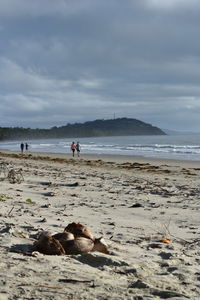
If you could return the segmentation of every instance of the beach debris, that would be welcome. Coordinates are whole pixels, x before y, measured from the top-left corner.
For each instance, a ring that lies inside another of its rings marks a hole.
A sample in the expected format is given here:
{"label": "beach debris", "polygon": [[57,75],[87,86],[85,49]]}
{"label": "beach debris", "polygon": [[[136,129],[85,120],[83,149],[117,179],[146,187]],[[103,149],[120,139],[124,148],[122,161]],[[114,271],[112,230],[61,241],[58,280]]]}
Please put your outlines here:
{"label": "beach debris", "polygon": [[69,183],[55,183],[51,182],[47,181],[49,182],[39,182],[39,184],[44,186],[47,187],[61,187],[59,186],[68,187],[74,187],[79,186],[79,182]]}
{"label": "beach debris", "polygon": [[27,198],[29,199],[26,199],[26,202],[31,204],[35,204],[35,203],[31,198]]}
{"label": "beach debris", "polygon": [[2,180],[6,178],[7,178],[8,172],[9,172],[8,163],[4,162],[1,162],[0,165],[0,175],[4,177],[0,179],[2,179]]}
{"label": "beach debris", "polygon": [[51,207],[51,203],[47,203],[49,204],[45,204],[40,207],[42,208],[47,208]]}
{"label": "beach debris", "polygon": [[36,246],[38,251],[44,254],[51,255],[61,255],[65,254],[65,251],[59,241],[53,238],[52,236],[44,234],[41,234],[38,241]]}
{"label": "beach debris", "polygon": [[60,241],[64,241],[73,240],[74,238],[74,234],[73,234],[70,232],[65,231],[61,233],[54,234],[52,237]]}
{"label": "beach debris", "polygon": [[144,206],[140,203],[134,203],[134,204],[129,207],[132,208],[137,208],[142,207]]}
{"label": "beach debris", "polygon": [[4,194],[0,194],[0,201],[6,201],[6,195]]}
{"label": "beach debris", "polygon": [[113,226],[115,226],[115,222],[109,222],[108,225]]}
{"label": "beach debris", "polygon": [[76,182],[71,184],[66,184],[66,186],[71,187],[75,187],[80,185],[78,184],[80,183]]}
{"label": "beach debris", "polygon": [[94,285],[94,280],[81,280],[75,279],[65,278],[63,279],[59,279],[58,282],[69,283],[77,284],[78,283],[93,283]]}
{"label": "beach debris", "polygon": [[160,242],[168,244],[169,242],[170,244],[170,239],[165,238],[161,238]]}
{"label": "beach debris", "polygon": [[12,234],[14,231],[14,224],[10,223],[6,223],[4,228],[0,229],[0,233],[3,234],[4,233],[8,233]]}
{"label": "beach debris", "polygon": [[97,251],[105,254],[109,254],[108,247],[108,246],[103,237],[99,237],[101,238],[96,238],[94,241],[94,246],[92,250],[93,251]]}
{"label": "beach debris", "polygon": [[103,238],[102,237],[98,238],[96,238],[93,240],[83,237],[77,237],[74,239],[65,241],[61,240],[59,240],[62,245],[64,249],[66,254],[70,255],[71,254],[81,254],[90,252],[95,251],[100,252],[105,254],[109,254],[108,247]]}
{"label": "beach debris", "polygon": [[44,218],[39,222],[44,223],[48,221],[46,220],[48,219]]}
{"label": "beach debris", "polygon": [[73,237],[78,237],[80,236],[91,239],[92,240],[94,239],[92,234],[90,230],[89,230],[83,225],[79,223],[71,222],[73,223],[68,224],[67,227],[65,227],[64,231],[72,233],[75,236]]}
{"label": "beach debris", "polygon": [[44,254],[53,255],[61,255],[65,254],[68,255],[74,255],[86,253],[94,251],[97,251],[105,254],[109,254],[108,247],[103,237],[98,238],[94,238],[91,232],[82,224],[73,222],[67,225],[62,233],[58,233],[53,235],[45,232],[41,233],[38,240],[35,245],[37,250],[38,251]]}
{"label": "beach debris", "polygon": [[157,243],[150,243],[147,247],[147,249],[151,248],[155,249],[158,248],[156,249],[161,249],[162,247],[163,246]]}
{"label": "beach debris", "polygon": [[46,192],[48,193],[44,193],[44,196],[48,197],[52,197],[56,196],[56,193],[54,192]]}
{"label": "beach debris", "polygon": [[22,169],[16,169],[12,168],[14,169],[9,170],[7,177],[10,183],[22,183],[20,182],[24,181],[24,179],[22,173]]}
{"label": "beach debris", "polygon": [[138,279],[138,280],[134,282],[129,285],[129,288],[139,289],[150,290],[152,295],[154,296],[158,296],[160,299],[164,299],[175,298],[176,296],[176,300],[178,298],[183,299],[187,299],[191,298],[182,293],[180,293],[176,291],[170,290],[172,289],[166,290],[162,290],[154,287],[150,285],[146,282],[141,279]]}
{"label": "beach debris", "polygon": [[25,180],[24,179],[22,174],[22,170],[21,168],[19,169],[9,168],[9,164],[5,162],[1,162],[3,163],[0,163],[0,176],[2,177],[1,180],[8,179],[10,183],[20,183]]}
{"label": "beach debris", "polygon": [[69,255],[83,254],[84,253],[90,252],[93,250],[94,246],[94,241],[90,239],[82,237],[78,237],[72,240],[69,240],[65,242],[60,241],[64,249],[66,254]]}
{"label": "beach debris", "polygon": [[160,258],[167,260],[173,257],[173,254],[169,252],[162,252],[158,254],[162,257]]}
{"label": "beach debris", "polygon": [[13,206],[8,213],[8,216],[10,216],[12,211],[13,211],[14,207],[15,206]]}
{"label": "beach debris", "polygon": [[47,186],[49,186],[47,187],[52,186],[52,182],[40,182],[41,185]]}

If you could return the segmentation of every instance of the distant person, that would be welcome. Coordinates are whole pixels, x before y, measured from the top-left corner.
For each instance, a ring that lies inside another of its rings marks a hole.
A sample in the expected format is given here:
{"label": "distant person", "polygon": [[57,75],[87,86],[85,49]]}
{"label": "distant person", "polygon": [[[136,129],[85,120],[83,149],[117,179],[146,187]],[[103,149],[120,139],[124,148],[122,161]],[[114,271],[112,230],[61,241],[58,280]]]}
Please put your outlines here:
{"label": "distant person", "polygon": [[24,143],[21,143],[20,147],[21,151],[22,155],[23,154],[24,148]]}
{"label": "distant person", "polygon": [[29,147],[28,143],[25,143],[25,148],[27,152],[29,148]]}
{"label": "distant person", "polygon": [[76,147],[76,149],[78,157],[80,156],[80,144],[81,143],[77,142]]}
{"label": "distant person", "polygon": [[76,146],[75,142],[72,142],[71,147],[73,157],[74,157],[75,149],[76,151]]}

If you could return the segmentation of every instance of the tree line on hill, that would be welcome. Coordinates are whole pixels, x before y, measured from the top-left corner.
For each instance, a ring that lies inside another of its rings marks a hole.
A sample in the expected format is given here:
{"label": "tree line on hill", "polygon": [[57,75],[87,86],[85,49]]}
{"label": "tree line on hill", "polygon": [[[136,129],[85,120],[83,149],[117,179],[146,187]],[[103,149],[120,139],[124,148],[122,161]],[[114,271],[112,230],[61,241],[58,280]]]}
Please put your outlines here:
{"label": "tree line on hill", "polygon": [[0,141],[9,140],[34,139],[57,138],[65,138],[88,137],[110,136],[141,135],[166,135],[163,131],[157,127],[151,125],[136,119],[126,118],[117,118],[119,119],[101,120],[89,121],[84,123],[66,124],[68,125],[58,127],[56,126],[49,129],[36,129],[17,127],[0,127]]}

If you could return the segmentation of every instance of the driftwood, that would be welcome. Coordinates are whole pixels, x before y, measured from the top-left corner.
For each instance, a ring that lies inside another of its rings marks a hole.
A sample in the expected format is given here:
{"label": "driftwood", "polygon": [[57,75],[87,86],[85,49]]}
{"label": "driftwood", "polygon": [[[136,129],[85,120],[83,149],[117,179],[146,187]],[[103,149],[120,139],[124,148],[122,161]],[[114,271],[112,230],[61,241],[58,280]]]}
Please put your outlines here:
{"label": "driftwood", "polygon": [[4,180],[7,176],[9,171],[8,164],[4,162],[3,162],[1,163],[0,164],[0,175],[4,176],[3,177]]}
{"label": "driftwood", "polygon": [[20,182],[24,181],[24,179],[22,173],[22,169],[14,170],[16,169],[12,169],[10,170],[9,171],[7,177],[11,184],[12,183],[22,183]]}
{"label": "driftwood", "polygon": [[0,164],[0,175],[2,178],[2,180],[7,179],[8,179],[10,183],[20,183],[25,180],[22,174],[22,169],[18,169],[10,168],[8,163],[3,162],[1,163]]}
{"label": "driftwood", "polygon": [[94,285],[94,280],[81,280],[75,279],[66,278],[62,279],[59,279],[58,282],[69,283],[75,283],[73,284],[80,283],[93,283]]}

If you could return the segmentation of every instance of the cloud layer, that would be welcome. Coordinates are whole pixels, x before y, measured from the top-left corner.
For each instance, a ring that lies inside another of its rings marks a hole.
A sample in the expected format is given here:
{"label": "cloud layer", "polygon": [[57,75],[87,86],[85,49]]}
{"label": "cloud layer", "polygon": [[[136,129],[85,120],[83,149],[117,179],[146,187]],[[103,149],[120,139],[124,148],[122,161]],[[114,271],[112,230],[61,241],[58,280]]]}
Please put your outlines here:
{"label": "cloud layer", "polygon": [[1,36],[0,53],[0,126],[44,127],[48,128],[52,126],[97,119],[117,117],[133,117],[163,128],[199,131],[200,95],[199,79],[200,75],[200,42],[198,37],[200,21],[198,12],[200,7],[200,2],[195,0],[166,0],[161,1],[153,0],[128,1],[104,0],[56,0],[1,0],[0,5],[0,32]]}

